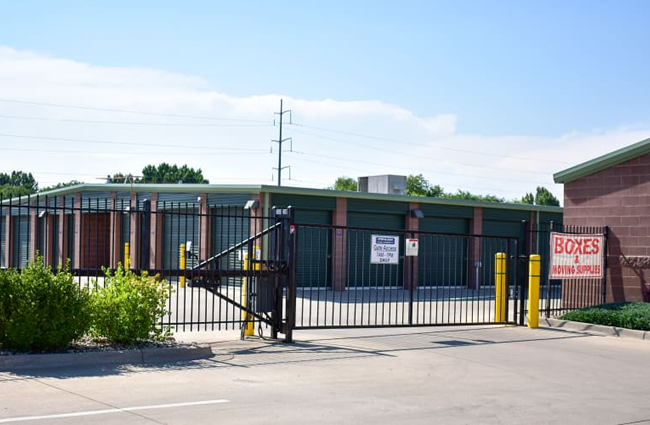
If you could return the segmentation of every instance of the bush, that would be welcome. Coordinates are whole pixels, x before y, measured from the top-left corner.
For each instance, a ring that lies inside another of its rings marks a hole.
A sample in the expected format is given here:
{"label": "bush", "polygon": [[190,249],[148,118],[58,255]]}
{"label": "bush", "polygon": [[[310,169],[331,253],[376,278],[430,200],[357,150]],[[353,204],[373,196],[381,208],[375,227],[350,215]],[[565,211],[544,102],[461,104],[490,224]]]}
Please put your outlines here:
{"label": "bush", "polygon": [[93,292],[93,323],[91,331],[91,335],[96,338],[105,338],[112,342],[127,344],[148,339],[159,339],[168,335],[170,330],[161,328],[159,324],[162,316],[168,313],[165,307],[170,291],[170,287],[165,280],[160,280],[156,277],[149,277],[145,271],[139,276],[131,271],[126,269],[120,264],[114,274],[109,270],[104,269],[105,276],[103,286],[95,280]]}
{"label": "bush", "polygon": [[612,303],[576,310],[565,314],[559,319],[625,328],[639,330],[650,331],[650,304],[646,303],[627,303]]}
{"label": "bush", "polygon": [[90,329],[90,296],[88,291],[79,287],[69,270],[68,265],[63,268],[59,267],[55,273],[44,264],[43,257],[38,255],[19,273],[13,270],[3,271],[0,276],[0,333],[0,344],[5,348],[23,351],[52,351],[65,348],[73,341],[83,336]]}

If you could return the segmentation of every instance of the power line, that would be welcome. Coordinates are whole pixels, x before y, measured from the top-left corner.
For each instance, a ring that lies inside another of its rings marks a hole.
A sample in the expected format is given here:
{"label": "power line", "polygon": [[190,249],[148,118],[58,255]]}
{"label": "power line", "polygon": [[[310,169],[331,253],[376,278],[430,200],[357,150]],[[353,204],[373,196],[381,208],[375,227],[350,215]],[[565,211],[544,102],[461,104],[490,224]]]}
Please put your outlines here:
{"label": "power line", "polygon": [[64,138],[45,136],[41,136],[21,135],[0,133],[0,137],[19,138],[45,140],[88,143],[99,144],[134,146],[141,146],[157,148],[162,147],[190,149],[215,150],[224,151],[236,151],[246,153],[267,153],[267,150],[256,149],[234,148],[230,148],[210,147],[194,145],[166,144],[154,144],[130,142],[107,141],[88,139]]}
{"label": "power line", "polygon": [[142,111],[121,109],[104,108],[63,104],[39,102],[27,101],[12,99],[0,98],[0,102],[4,102],[42,106],[76,109],[97,111],[117,113],[125,113],[154,116],[160,116],[182,118],[187,118],[211,120],[221,121],[244,122],[263,123],[268,124],[268,121],[243,119],[225,118],[206,116],[189,115],[165,113],[158,113],[146,111]]}
{"label": "power line", "polygon": [[[432,148],[463,153],[468,153],[480,155],[507,158],[518,159],[537,162],[546,162],[556,164],[564,164],[573,165],[571,163],[555,160],[556,159],[551,160],[535,158],[515,156],[511,155],[462,149],[431,145],[427,144],[382,137],[366,135],[358,133],[329,129],[321,127],[292,123],[292,125],[305,128],[310,128],[316,130],[351,136],[356,137],[390,142],[410,145],[428,148]],[[320,135],[303,131],[293,130],[300,133],[347,143],[352,143],[343,140]],[[359,145],[373,148],[371,145],[356,143]]]}
{"label": "power line", "polygon": [[118,125],[152,126],[167,126],[190,127],[220,127],[227,128],[254,127],[266,127],[272,124],[257,124],[253,123],[249,124],[214,124],[192,123],[161,123],[118,121],[70,119],[64,119],[22,116],[0,115],[0,118],[26,120],[34,120],[52,122],[83,123],[97,124]]}
{"label": "power line", "polygon": [[470,167],[489,169],[504,171],[504,170],[513,171],[531,174],[547,175],[549,173],[528,170],[510,169],[506,169],[502,167],[494,167],[483,165],[477,165],[455,161],[418,155],[414,155],[407,152],[382,148],[378,148],[359,143],[351,142],[326,136],[311,134],[312,136],[323,139],[343,142],[348,144],[357,145],[378,151],[422,159],[429,159],[438,162],[443,162]]}

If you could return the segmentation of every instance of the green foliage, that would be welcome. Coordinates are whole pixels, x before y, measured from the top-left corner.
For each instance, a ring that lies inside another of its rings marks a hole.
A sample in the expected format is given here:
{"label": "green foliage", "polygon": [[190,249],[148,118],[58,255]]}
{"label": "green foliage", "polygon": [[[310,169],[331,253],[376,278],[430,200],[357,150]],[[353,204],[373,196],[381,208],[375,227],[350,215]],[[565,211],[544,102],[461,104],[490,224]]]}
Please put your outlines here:
{"label": "green foliage", "polygon": [[343,176],[337,178],[333,186],[328,189],[331,189],[341,191],[357,191],[357,181],[352,178]]}
{"label": "green foliage", "polygon": [[555,206],[559,206],[560,204],[559,200],[547,189],[541,186],[537,186],[535,195],[529,192],[523,197],[519,203],[527,204]]}
{"label": "green foliage", "polygon": [[625,303],[611,303],[582,309],[569,312],[560,317],[560,319],[602,325],[613,326],[637,330],[650,331],[650,303],[635,303],[623,302]]}
{"label": "green foliage", "polygon": [[479,195],[473,194],[467,191],[459,190],[455,193],[449,193],[444,195],[445,198],[456,199],[470,200],[488,202],[502,203],[506,202],[504,198],[500,198],[496,196],[488,194],[489,195]]}
{"label": "green foliage", "polygon": [[160,280],[156,277],[149,277],[145,271],[140,276],[126,269],[120,264],[117,270],[113,273],[109,270],[104,269],[105,276],[103,286],[95,280],[93,291],[93,324],[91,332],[92,337],[105,338],[112,342],[125,343],[131,343],[152,338],[157,339],[167,335],[168,331],[159,326],[160,318],[167,313],[165,306],[170,294],[170,288],[165,280]]}
{"label": "green foliage", "polygon": [[25,173],[21,171],[12,171],[12,174],[0,173],[0,197],[6,198],[7,197],[14,197],[27,195],[35,193],[38,189],[38,185],[31,173]]}
{"label": "green foliage", "polygon": [[197,183],[206,184],[210,182],[203,177],[202,171],[200,168],[196,170],[185,165],[179,168],[176,164],[172,165],[166,163],[162,163],[158,166],[150,165],[145,166],[142,171],[142,178],[137,181],[139,183],[177,183],[181,181],[184,183]]}
{"label": "green foliage", "polygon": [[0,344],[5,348],[23,351],[50,351],[64,348],[87,332],[90,327],[90,296],[88,291],[79,287],[67,267],[58,269],[56,273],[44,264],[43,257],[38,256],[19,273],[13,270],[0,272],[0,336]]}
{"label": "green foliage", "polygon": [[80,181],[74,180],[72,180],[66,183],[57,183],[56,185],[50,186],[40,189],[39,188],[39,192],[44,192],[63,188],[68,187],[84,184],[85,183]]}
{"label": "green foliage", "polygon": [[430,187],[430,182],[421,174],[416,175],[411,175],[407,176],[406,187],[407,195],[412,196],[416,196],[425,197]]}

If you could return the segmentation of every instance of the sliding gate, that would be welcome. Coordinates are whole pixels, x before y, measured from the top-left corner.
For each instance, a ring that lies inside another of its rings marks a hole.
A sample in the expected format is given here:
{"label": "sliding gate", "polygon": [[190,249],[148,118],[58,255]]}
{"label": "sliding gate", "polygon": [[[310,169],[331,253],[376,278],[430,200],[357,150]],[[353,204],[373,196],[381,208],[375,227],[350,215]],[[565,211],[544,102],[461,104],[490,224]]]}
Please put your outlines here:
{"label": "sliding gate", "polygon": [[[289,286],[295,287],[295,300],[289,304],[295,307],[295,329],[362,327],[417,326],[511,323],[516,323],[523,307],[518,282],[519,245],[517,238],[423,232],[377,230],[368,228],[307,225],[294,225],[297,269]],[[495,287],[495,255],[503,253],[506,277],[502,301],[505,312],[497,314],[497,295]]]}

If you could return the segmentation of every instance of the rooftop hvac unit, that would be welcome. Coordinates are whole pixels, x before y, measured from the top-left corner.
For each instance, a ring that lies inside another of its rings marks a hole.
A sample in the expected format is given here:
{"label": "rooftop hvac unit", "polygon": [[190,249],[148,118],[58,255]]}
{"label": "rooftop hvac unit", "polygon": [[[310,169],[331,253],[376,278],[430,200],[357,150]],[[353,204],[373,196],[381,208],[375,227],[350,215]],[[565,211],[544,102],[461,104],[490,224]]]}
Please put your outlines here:
{"label": "rooftop hvac unit", "polygon": [[392,175],[381,175],[377,176],[358,177],[358,188],[359,192],[389,194],[406,195],[406,176]]}

